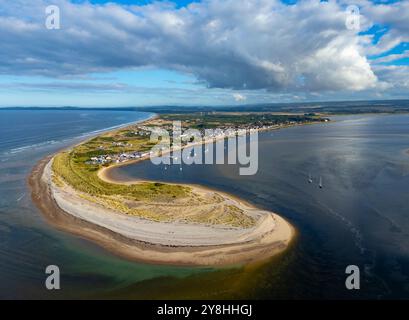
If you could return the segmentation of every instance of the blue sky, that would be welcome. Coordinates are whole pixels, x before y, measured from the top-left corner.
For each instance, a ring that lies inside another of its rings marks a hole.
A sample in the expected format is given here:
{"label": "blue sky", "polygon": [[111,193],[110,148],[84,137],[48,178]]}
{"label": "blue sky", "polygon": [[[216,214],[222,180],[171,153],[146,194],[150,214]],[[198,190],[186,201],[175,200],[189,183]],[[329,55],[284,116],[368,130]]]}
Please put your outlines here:
{"label": "blue sky", "polygon": [[[393,99],[408,98],[409,88],[409,4],[402,1],[330,1],[308,0],[299,1],[245,0],[241,1],[223,0],[156,2],[145,0],[91,1],[45,0],[17,1],[3,3],[0,12],[1,41],[3,49],[0,53],[0,106],[23,106],[30,105],[53,106],[67,105],[88,106],[207,105],[228,105],[273,102],[366,99]],[[50,3],[60,7],[61,30],[49,30],[44,27],[46,17],[44,10]],[[360,30],[347,30],[345,8],[354,2],[360,4]]]}

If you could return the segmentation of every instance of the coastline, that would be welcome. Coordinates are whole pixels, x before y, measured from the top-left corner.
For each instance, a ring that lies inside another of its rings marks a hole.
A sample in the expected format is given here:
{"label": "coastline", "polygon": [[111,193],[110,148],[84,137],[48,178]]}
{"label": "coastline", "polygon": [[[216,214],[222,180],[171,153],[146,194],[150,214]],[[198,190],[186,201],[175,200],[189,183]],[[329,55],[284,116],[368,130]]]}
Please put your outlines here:
{"label": "coastline", "polygon": [[[29,177],[29,184],[31,188],[33,201],[43,214],[48,222],[60,230],[68,232],[97,243],[109,251],[129,260],[158,264],[200,266],[221,266],[252,263],[267,259],[285,250],[294,238],[296,232],[293,226],[277,214],[258,209],[242,200],[225,193],[194,185],[182,185],[188,186],[198,193],[208,194],[209,192],[222,196],[224,200],[248,211],[257,216],[257,225],[248,229],[238,229],[215,226],[203,226],[183,223],[151,222],[135,217],[131,217],[115,212],[111,212],[79,197],[74,190],[60,190],[51,182],[50,163],[54,156],[48,156],[39,162],[34,168]],[[125,183],[109,179],[106,171],[118,165],[128,165],[137,161],[142,161],[147,159],[138,159],[101,169],[98,173],[99,178],[110,183]],[[127,181],[129,185],[136,181]],[[148,122],[151,118],[140,123]]]}

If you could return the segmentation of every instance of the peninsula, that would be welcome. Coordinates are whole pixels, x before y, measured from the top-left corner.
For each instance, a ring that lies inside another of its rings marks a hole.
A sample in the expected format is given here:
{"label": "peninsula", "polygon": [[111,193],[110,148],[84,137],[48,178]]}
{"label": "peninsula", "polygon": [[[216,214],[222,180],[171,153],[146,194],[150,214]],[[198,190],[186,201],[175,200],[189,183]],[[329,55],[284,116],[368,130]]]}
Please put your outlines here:
{"label": "peninsula", "polygon": [[217,127],[222,130],[233,129],[271,130],[290,126],[329,120],[315,115],[251,114],[198,113],[198,114],[161,115],[147,121],[105,133],[42,160],[33,170],[29,178],[33,199],[50,223],[60,229],[93,241],[111,251],[128,259],[158,264],[214,266],[249,263],[268,258],[286,249],[294,236],[294,228],[286,221],[275,213],[259,209],[233,196],[199,186],[165,183],[153,181],[116,181],[107,173],[115,166],[148,159],[153,145],[149,138],[152,128],[167,128],[173,120],[180,120],[185,128],[196,128],[200,130]]}

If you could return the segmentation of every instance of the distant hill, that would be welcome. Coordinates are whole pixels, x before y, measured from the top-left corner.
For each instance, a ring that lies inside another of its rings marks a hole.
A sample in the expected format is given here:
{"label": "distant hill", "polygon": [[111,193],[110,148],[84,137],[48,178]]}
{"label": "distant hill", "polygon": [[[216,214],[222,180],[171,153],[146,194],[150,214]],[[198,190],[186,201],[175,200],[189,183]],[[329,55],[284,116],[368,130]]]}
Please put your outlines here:
{"label": "distant hill", "polygon": [[0,108],[0,110],[81,110],[118,111],[140,111],[160,113],[182,113],[205,112],[286,112],[309,113],[347,114],[374,113],[404,113],[409,112],[409,100],[375,100],[373,101],[354,101],[332,102],[316,102],[294,103],[272,103],[251,105],[229,106],[164,106],[130,107],[87,108],[70,106],[56,107],[10,107]]}

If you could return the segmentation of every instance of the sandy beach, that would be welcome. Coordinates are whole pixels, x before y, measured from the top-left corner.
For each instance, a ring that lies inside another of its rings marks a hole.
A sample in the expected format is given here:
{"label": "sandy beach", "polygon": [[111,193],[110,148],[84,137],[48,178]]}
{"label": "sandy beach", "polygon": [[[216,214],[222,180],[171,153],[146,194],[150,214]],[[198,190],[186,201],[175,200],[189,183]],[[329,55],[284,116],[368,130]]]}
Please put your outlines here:
{"label": "sandy beach", "polygon": [[[39,162],[30,175],[29,182],[32,192],[32,199],[41,210],[48,221],[58,229],[72,233],[97,243],[115,254],[131,260],[159,264],[203,266],[217,266],[249,263],[267,259],[286,249],[295,235],[295,230],[291,225],[277,214],[259,209],[233,196],[196,185],[189,185],[193,199],[202,199],[200,204],[189,199],[181,203],[142,203],[141,206],[148,206],[152,209],[165,212],[179,212],[182,216],[211,210],[222,214],[230,207],[236,208],[252,219],[255,223],[250,227],[234,227],[221,224],[211,224],[191,223],[184,221],[159,222],[121,213],[94,202],[68,185],[58,186],[53,182],[51,166],[54,157],[50,156]],[[99,170],[98,178],[110,183],[136,184],[143,181],[115,181],[107,174],[113,166]]]}

